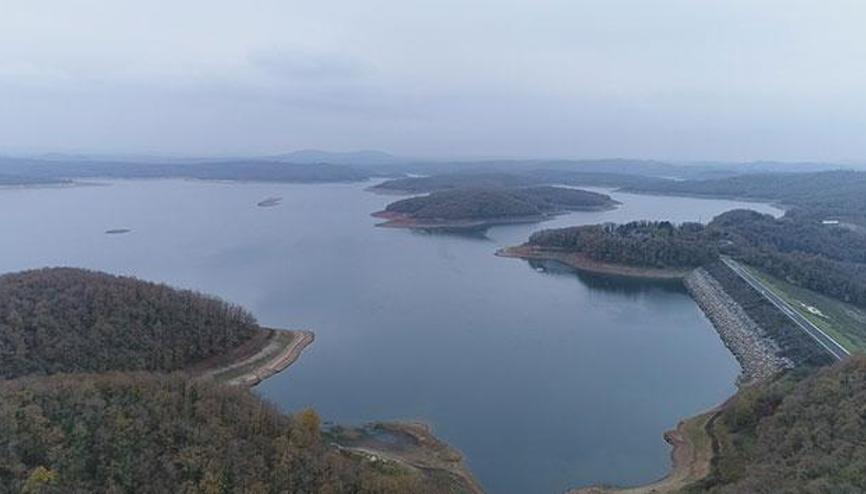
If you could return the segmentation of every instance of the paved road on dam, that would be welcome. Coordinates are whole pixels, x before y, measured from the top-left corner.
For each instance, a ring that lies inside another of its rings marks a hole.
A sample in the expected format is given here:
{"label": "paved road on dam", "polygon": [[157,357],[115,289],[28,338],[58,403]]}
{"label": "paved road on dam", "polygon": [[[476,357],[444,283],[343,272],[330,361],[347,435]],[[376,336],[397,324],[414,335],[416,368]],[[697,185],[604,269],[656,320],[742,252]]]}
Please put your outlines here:
{"label": "paved road on dam", "polygon": [[745,269],[736,261],[730,258],[722,257],[723,262],[762,295],[778,308],[818,343],[823,348],[836,359],[840,360],[851,354],[834,339],[812,323],[764,284]]}

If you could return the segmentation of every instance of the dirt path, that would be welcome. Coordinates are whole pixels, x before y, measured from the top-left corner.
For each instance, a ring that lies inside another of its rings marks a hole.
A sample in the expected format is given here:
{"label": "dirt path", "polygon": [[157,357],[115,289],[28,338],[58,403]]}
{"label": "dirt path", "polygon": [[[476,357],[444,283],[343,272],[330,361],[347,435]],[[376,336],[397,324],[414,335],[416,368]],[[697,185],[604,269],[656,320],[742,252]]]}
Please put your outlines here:
{"label": "dirt path", "polygon": [[198,377],[209,377],[233,385],[252,387],[266,379],[284,370],[297,360],[305,348],[314,341],[314,333],[307,330],[298,330],[292,331],[269,329],[270,335],[262,341],[257,342],[258,348],[251,351],[247,349],[234,355],[229,355],[222,362],[200,372]]}

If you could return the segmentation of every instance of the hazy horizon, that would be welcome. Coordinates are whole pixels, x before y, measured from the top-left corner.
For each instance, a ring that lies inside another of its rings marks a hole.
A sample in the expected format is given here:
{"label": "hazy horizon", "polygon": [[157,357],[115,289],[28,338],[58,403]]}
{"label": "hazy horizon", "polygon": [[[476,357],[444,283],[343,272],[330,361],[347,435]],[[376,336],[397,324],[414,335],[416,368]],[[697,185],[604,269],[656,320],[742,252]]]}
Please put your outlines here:
{"label": "hazy horizon", "polygon": [[436,160],[494,158],[585,159],[613,157],[667,161],[809,161],[845,163],[866,161],[866,93],[866,32],[862,28],[866,5],[852,0],[814,1],[571,1],[439,2],[424,6],[395,1],[291,3],[267,0],[254,6],[229,1],[147,2],[13,0],[5,2],[0,23],[0,153],[65,153],[216,157],[278,154],[297,149],[382,149],[399,156]]}

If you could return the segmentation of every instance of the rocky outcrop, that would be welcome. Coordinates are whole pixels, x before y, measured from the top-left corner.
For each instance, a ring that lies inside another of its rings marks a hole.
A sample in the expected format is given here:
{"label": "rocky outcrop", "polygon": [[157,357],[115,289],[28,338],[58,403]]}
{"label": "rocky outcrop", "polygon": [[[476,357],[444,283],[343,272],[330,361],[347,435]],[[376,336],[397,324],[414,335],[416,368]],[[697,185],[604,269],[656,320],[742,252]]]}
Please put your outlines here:
{"label": "rocky outcrop", "polygon": [[738,383],[743,384],[767,380],[783,370],[793,366],[792,361],[783,355],[777,343],[746,312],[724,289],[719,282],[703,268],[698,268],[690,273],[684,280],[685,286],[715,327],[724,343],[728,347],[740,364],[742,372]]}

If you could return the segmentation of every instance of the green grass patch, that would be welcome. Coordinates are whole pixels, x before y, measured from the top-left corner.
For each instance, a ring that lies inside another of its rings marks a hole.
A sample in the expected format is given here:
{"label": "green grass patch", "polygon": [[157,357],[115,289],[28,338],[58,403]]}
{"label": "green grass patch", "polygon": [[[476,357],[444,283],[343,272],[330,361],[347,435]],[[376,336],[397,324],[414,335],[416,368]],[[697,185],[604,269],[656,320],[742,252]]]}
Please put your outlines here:
{"label": "green grass patch", "polygon": [[767,274],[751,266],[745,266],[750,273],[761,281],[777,295],[785,301],[816,326],[838,341],[843,347],[852,352],[857,351],[866,351],[866,311],[858,307],[798,286]]}

